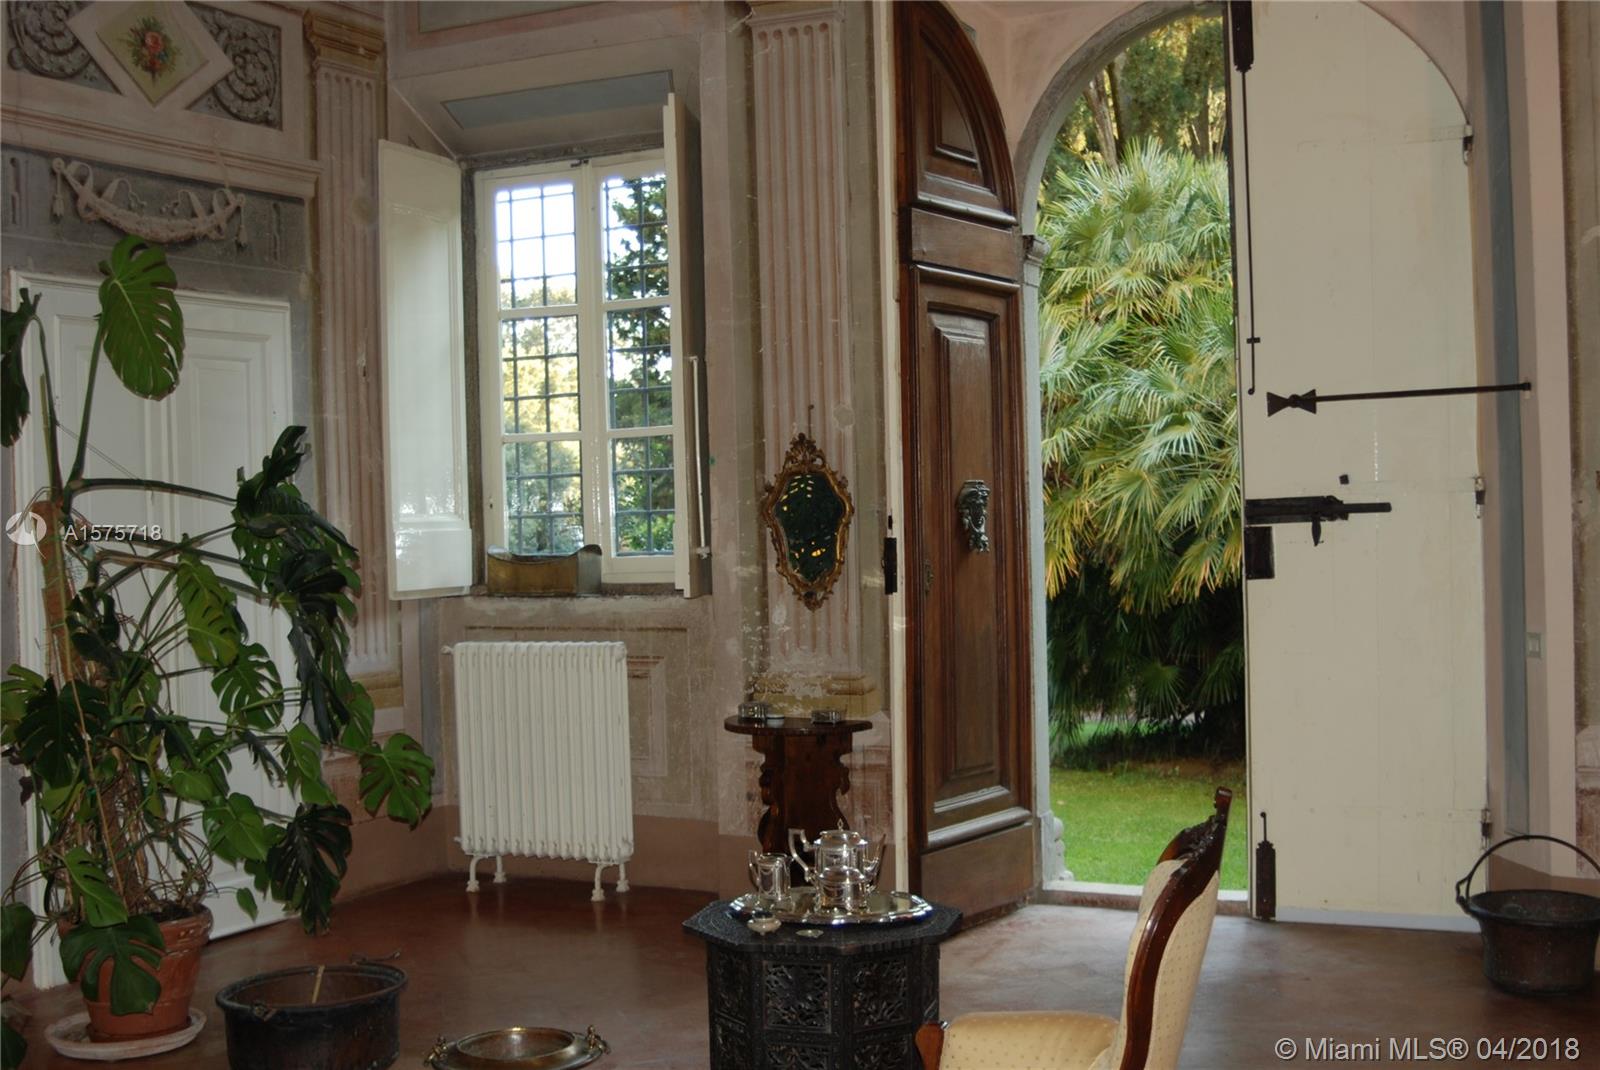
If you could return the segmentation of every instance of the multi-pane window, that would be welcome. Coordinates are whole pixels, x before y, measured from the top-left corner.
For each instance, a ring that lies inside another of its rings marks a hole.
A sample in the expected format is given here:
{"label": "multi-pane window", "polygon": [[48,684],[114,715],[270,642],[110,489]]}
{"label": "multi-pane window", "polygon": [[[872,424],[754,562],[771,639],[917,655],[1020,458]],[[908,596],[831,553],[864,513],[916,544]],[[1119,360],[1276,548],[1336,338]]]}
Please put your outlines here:
{"label": "multi-pane window", "polygon": [[498,472],[487,498],[491,539],[520,554],[567,553],[586,543],[600,543],[609,575],[639,579],[672,578],[677,504],[674,452],[679,446],[678,384],[673,339],[674,304],[668,185],[661,159],[632,157],[535,171],[501,172],[480,177],[485,222],[492,230],[498,373],[485,406],[498,412],[499,437],[484,457]]}

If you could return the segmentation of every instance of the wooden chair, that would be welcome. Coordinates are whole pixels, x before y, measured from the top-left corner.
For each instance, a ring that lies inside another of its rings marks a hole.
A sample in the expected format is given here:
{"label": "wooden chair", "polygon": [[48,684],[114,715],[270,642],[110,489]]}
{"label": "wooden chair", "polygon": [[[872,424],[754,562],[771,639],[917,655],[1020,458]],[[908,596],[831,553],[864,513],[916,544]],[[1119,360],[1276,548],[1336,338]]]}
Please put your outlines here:
{"label": "wooden chair", "polygon": [[1171,840],[1145,884],[1127,959],[1121,1020],[1075,1012],[993,1012],[964,1015],[948,1023],[928,1023],[917,1033],[916,1042],[925,1070],[1168,1070],[1176,1066],[1217,904],[1218,880],[1232,791],[1220,787],[1215,794],[1215,814],[1203,823],[1184,830]]}

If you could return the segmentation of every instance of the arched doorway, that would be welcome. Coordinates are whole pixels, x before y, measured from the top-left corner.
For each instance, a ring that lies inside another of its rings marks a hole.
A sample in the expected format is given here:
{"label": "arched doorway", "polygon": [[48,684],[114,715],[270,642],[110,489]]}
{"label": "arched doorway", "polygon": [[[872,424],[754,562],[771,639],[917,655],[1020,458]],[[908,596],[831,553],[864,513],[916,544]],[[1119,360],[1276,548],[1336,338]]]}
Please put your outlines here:
{"label": "arched doorway", "polygon": [[[1055,139],[1045,179],[1038,188],[1042,465],[1051,800],[1074,889],[1099,892],[1108,884],[1134,895],[1167,840],[1220,785],[1234,790],[1236,810],[1245,812],[1242,593],[1239,561],[1240,481],[1233,331],[1233,254],[1226,135],[1226,64],[1222,12],[1213,7],[1185,13],[1132,42],[1092,80]],[[1235,836],[1226,850],[1220,887],[1242,893],[1246,883],[1244,837]]]}
{"label": "arched doorway", "polygon": [[[1309,523],[1277,529],[1280,569],[1308,568],[1322,576],[1320,590],[1263,587],[1256,623],[1278,640],[1301,633],[1317,615],[1336,620],[1294,669],[1281,641],[1274,654],[1252,653],[1278,676],[1251,681],[1273,707],[1294,707],[1260,761],[1286,788],[1268,801],[1281,851],[1284,820],[1294,842],[1280,880],[1287,912],[1338,920],[1397,919],[1395,924],[1446,924],[1443,875],[1476,838],[1484,781],[1483,561],[1476,533],[1458,517],[1472,506],[1472,469],[1476,464],[1475,403],[1364,410],[1367,443],[1384,451],[1384,466],[1361,468],[1347,450],[1364,432],[1346,427],[1350,442],[1334,445],[1342,415],[1307,416],[1322,423],[1293,428],[1298,412],[1280,413],[1266,425],[1265,394],[1283,376],[1312,378],[1276,392],[1295,392],[1361,368],[1369,390],[1476,383],[1464,168],[1458,171],[1464,125],[1451,83],[1406,34],[1365,6],[1256,4],[1267,55],[1252,77],[1258,101],[1270,97],[1302,109],[1296,120],[1253,118],[1258,173],[1292,162],[1297,146],[1319,139],[1304,132],[1352,111],[1366,118],[1328,143],[1321,167],[1330,173],[1359,156],[1370,180],[1344,172],[1328,191],[1360,194],[1338,214],[1286,196],[1264,209],[1259,186],[1255,208],[1256,259],[1272,254],[1274,277],[1291,284],[1274,292],[1273,379],[1253,395],[1246,419],[1246,481],[1250,481],[1251,424],[1264,457],[1257,466],[1259,497],[1326,496],[1373,503],[1387,496],[1408,501],[1406,522],[1381,529],[1345,525],[1334,541]],[[1131,40],[1188,6],[1150,4],[1113,13],[1060,68],[1015,150],[1025,232],[1049,139],[1083,80]],[[1375,239],[1334,257],[1345,271],[1388,279],[1388,293],[1368,287],[1369,301],[1343,306],[1342,323],[1320,318],[1310,294],[1326,282],[1340,227],[1259,244],[1263,223],[1282,237],[1296,231],[1296,214],[1346,220],[1346,233],[1365,231]],[[1388,113],[1406,116],[1397,126],[1368,102],[1329,91],[1358,87],[1374,72],[1383,72]],[[1043,738],[1042,603],[1034,598],[1036,740]],[[1408,635],[1433,639],[1452,633],[1419,659],[1396,661]],[[1359,335],[1361,358],[1333,359],[1321,341]],[[1450,448],[1395,459],[1415,437],[1449,438]],[[1321,56],[1317,81],[1281,61],[1290,53]],[[1417,553],[1443,545],[1451,568],[1431,571]],[[1285,166],[1267,186],[1278,195],[1301,188]],[[1405,358],[1378,360],[1379,340],[1404,340]],[[1397,195],[1436,205],[1432,213],[1399,213]],[[1031,378],[1038,375],[1038,336],[1028,334],[1025,365]],[[1314,800],[1296,789],[1309,768],[1311,781],[1331,773]],[[1408,756],[1362,766],[1362,740],[1370,752]],[[1036,323],[1035,294],[1025,290],[1024,324]],[[1239,336],[1267,337],[1248,314]],[[1034,567],[1042,559],[1042,531],[1034,518]],[[1446,431],[1429,436],[1406,432],[1442,421]],[[1331,893],[1327,878],[1335,870],[1352,876]],[[1294,812],[1324,815],[1295,828]],[[1321,765],[1295,754],[1309,742]],[[1435,679],[1438,664],[1463,688]],[[1349,716],[1329,715],[1333,694]],[[1328,614],[1328,602],[1344,596],[1344,610]],[[1354,609],[1350,593],[1366,590],[1366,602]],[[1039,444],[1037,424],[1030,427],[1029,452]],[[1429,630],[1432,613],[1451,626]],[[1286,469],[1310,472],[1297,485]],[[1391,699],[1409,693],[1405,710]],[[1426,575],[1422,588],[1403,584]]]}

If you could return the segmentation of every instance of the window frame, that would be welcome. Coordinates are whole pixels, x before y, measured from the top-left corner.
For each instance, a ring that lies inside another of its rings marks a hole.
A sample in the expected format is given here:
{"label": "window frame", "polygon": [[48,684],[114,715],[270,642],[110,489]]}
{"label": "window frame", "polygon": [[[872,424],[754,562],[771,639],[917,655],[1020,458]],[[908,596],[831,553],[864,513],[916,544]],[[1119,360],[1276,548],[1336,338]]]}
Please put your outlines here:
{"label": "window frame", "polygon": [[[485,546],[508,545],[504,445],[517,441],[577,441],[580,445],[581,505],[585,542],[601,546],[603,578],[606,582],[674,584],[680,574],[679,561],[689,550],[682,522],[684,495],[694,490],[683,485],[684,411],[682,392],[693,388],[688,354],[672,350],[672,423],[641,428],[613,428],[610,423],[608,312],[664,307],[676,324],[682,314],[684,299],[677,241],[668,240],[669,296],[610,300],[605,295],[604,234],[601,200],[606,179],[664,174],[670,186],[663,205],[669,239],[676,235],[678,196],[665,148],[584,159],[571,159],[480,171],[475,175],[478,299],[478,364],[481,380],[479,409]],[[576,246],[577,301],[569,304],[500,309],[495,198],[502,190],[550,182],[568,177],[573,185]],[[501,328],[506,320],[576,316],[580,431],[507,434],[503,422]],[[670,437],[673,451],[674,549],[666,554],[617,554],[614,539],[615,512],[612,444],[623,438]]]}

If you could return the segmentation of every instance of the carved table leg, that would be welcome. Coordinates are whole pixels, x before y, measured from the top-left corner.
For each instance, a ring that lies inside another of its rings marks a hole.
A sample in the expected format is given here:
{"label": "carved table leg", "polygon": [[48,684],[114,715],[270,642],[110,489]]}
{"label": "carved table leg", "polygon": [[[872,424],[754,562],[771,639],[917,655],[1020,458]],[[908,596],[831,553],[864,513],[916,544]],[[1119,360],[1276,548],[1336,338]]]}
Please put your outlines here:
{"label": "carved table leg", "polygon": [[752,746],[763,758],[758,783],[761,802],[765,808],[759,820],[757,837],[765,853],[785,853],[787,829],[785,823],[785,745],[782,737],[773,735],[752,738]]}

